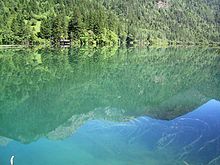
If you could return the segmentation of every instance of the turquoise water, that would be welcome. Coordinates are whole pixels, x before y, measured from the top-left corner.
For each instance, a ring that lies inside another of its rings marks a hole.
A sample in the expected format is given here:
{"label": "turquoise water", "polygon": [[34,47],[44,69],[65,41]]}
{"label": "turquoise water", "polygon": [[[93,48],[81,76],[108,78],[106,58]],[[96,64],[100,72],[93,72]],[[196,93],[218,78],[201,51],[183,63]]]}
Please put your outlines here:
{"label": "turquoise water", "polygon": [[[9,164],[10,156],[15,155],[15,164],[25,164],[41,165],[46,164],[89,165],[93,164],[102,165],[142,165],[199,164],[217,164],[219,160],[218,156],[220,152],[219,140],[220,132],[216,131],[220,126],[219,102],[214,100],[220,100],[220,53],[218,49],[183,48],[153,49],[90,49],[83,48],[79,49],[45,50],[0,50],[0,164]],[[198,109],[201,105],[205,105]]]}

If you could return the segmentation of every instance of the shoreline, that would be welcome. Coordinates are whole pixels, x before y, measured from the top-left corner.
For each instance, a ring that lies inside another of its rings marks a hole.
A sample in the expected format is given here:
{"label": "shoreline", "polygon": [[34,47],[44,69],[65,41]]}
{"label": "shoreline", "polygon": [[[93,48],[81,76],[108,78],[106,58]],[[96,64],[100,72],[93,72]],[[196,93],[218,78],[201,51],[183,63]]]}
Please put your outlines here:
{"label": "shoreline", "polygon": [[[159,44],[145,45],[139,45],[135,44],[130,46],[121,46],[123,47],[130,48],[134,47],[135,48],[152,47],[157,48],[161,48],[178,47],[197,47],[216,48],[220,48],[220,43],[212,44],[189,44],[185,43],[181,44],[171,44],[165,45],[158,43]],[[29,49],[36,48],[65,48],[82,47],[84,46],[68,46],[69,47],[63,46],[56,47],[45,45],[0,45],[0,49],[6,49],[25,48],[31,48]],[[108,46],[90,46],[93,47],[110,47]],[[120,46],[109,46],[112,47],[116,47],[120,48]],[[89,45],[86,46],[90,47]]]}
{"label": "shoreline", "polygon": [[0,48],[23,48],[28,47],[30,46],[24,45],[0,45]]}

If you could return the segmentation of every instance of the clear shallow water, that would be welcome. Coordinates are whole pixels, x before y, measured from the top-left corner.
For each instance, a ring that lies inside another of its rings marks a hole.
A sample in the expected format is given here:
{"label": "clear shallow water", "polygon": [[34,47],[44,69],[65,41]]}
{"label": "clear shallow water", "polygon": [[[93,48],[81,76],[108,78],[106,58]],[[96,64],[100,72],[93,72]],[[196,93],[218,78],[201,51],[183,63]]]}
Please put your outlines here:
{"label": "clear shallow water", "polygon": [[[218,156],[220,148],[218,141],[219,131],[215,131],[219,129],[219,102],[213,100],[207,102],[212,99],[220,100],[220,59],[219,50],[209,49],[182,49],[134,49],[126,50],[102,49],[94,50],[80,49],[45,51],[46,50],[30,51],[18,50],[20,51],[4,50],[0,52],[0,71],[1,76],[0,97],[0,164],[8,164],[11,155],[15,155],[16,164],[97,164],[113,164],[117,165],[132,164],[182,164],[186,163],[193,164],[217,164],[211,161]],[[179,117],[206,103],[209,102],[199,110],[185,116]],[[146,116],[163,119],[174,119],[170,121],[153,119]]]}
{"label": "clear shallow water", "polygon": [[96,120],[90,121],[85,124],[76,131],[69,137],[61,140],[50,140],[43,138],[35,142],[28,144],[23,144],[13,141],[6,146],[0,149],[0,155],[9,159],[12,154],[16,155],[16,164],[81,164],[118,164],[168,164],[183,164],[187,162],[191,164],[220,164],[219,156],[220,152],[219,148],[220,136],[220,124],[219,120],[220,116],[220,102],[215,100],[211,100],[193,112],[170,121],[158,120],[147,117],[142,117],[126,122],[112,122],[101,120]]}

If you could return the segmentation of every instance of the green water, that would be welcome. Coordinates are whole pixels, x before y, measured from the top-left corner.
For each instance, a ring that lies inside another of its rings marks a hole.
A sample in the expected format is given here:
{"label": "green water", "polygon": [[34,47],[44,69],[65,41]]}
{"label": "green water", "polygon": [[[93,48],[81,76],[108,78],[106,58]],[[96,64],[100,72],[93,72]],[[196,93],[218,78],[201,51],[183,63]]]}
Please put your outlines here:
{"label": "green water", "polygon": [[[220,49],[184,48],[176,48],[158,49],[154,48],[144,49],[109,49],[105,48],[99,49],[75,48],[77,49],[43,50],[35,50],[31,49],[27,50],[0,50],[0,153],[4,155],[4,150],[7,150],[7,154],[13,154],[13,148],[10,148],[10,144],[15,144],[23,146],[26,153],[31,146],[36,144],[31,144],[41,139],[48,139],[39,143],[54,143],[58,140],[59,142],[67,138],[71,135],[88,120],[97,119],[113,121],[127,121],[137,117],[146,115],[162,119],[172,119],[191,111],[211,99],[215,99],[220,100]],[[84,159],[82,155],[78,155],[78,161]],[[7,161],[0,156],[0,163]],[[39,148],[34,153],[38,154]],[[24,145],[29,145],[26,149]]]}

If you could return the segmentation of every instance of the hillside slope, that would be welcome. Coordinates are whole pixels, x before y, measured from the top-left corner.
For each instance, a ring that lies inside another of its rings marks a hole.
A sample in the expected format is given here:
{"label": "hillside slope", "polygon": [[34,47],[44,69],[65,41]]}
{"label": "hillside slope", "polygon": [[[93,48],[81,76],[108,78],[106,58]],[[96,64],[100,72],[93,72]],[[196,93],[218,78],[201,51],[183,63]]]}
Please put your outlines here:
{"label": "hillside slope", "polygon": [[32,0],[0,0],[0,44],[35,44],[50,43],[52,40],[56,45],[60,39],[71,39],[74,44],[83,45],[114,45],[119,43],[129,43],[138,42],[144,44],[154,44],[160,42],[167,44],[168,42],[193,44],[194,43],[200,44],[215,43],[220,41],[220,0],[200,0],[196,1],[186,0],[58,0],[40,0],[36,1]]}

